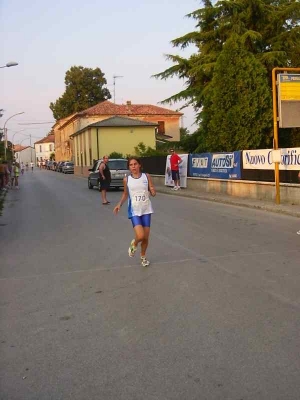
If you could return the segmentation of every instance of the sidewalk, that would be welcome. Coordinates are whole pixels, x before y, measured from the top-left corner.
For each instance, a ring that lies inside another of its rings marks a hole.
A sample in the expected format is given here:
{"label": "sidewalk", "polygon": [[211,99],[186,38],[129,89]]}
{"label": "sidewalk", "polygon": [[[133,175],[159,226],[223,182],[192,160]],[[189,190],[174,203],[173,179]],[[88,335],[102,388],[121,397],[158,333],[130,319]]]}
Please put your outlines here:
{"label": "sidewalk", "polygon": [[227,204],[263,210],[271,212],[279,213],[296,217],[300,218],[300,206],[298,205],[283,204],[277,205],[275,203],[269,202],[262,200],[257,200],[244,198],[234,197],[227,195],[223,194],[209,193],[198,192],[184,188],[180,190],[176,191],[171,190],[171,188],[166,186],[156,185],[156,190],[158,192],[175,196],[179,196],[193,198],[201,200],[212,201]]}

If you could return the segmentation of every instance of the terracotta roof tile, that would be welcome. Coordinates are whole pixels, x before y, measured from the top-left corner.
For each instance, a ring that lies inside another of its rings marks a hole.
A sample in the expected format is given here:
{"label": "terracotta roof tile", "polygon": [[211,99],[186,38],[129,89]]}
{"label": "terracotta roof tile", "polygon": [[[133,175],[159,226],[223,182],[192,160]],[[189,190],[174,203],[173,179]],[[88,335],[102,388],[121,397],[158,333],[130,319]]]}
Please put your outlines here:
{"label": "terracotta roof tile", "polygon": [[149,126],[155,127],[159,125],[158,124],[150,122],[129,118],[123,117],[115,116],[89,125],[89,127],[125,127],[144,126],[142,127]]}
{"label": "terracotta roof tile", "polygon": [[54,134],[51,134],[49,135],[34,143],[34,144],[49,143],[54,143],[55,141],[55,139]]}
{"label": "terracotta roof tile", "polygon": [[19,144],[17,144],[13,146],[14,152],[19,152],[24,150],[30,147],[31,146],[23,146]]}
{"label": "terracotta roof tile", "polygon": [[107,100],[97,104],[94,106],[82,111],[78,114],[91,116],[94,115],[136,115],[172,115],[176,115],[180,116],[183,115],[182,113],[172,110],[148,104],[131,104],[130,102],[121,105],[115,104]]}

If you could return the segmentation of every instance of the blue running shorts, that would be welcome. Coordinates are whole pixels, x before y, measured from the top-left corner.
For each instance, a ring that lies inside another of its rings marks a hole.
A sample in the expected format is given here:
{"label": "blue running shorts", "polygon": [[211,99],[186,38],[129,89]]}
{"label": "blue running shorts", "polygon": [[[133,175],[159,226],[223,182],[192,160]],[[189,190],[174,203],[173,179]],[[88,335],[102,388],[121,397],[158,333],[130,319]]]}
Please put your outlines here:
{"label": "blue running shorts", "polygon": [[133,226],[133,228],[138,225],[140,225],[144,227],[150,227],[151,223],[151,214],[144,214],[146,215],[138,216],[134,216],[130,218]]}

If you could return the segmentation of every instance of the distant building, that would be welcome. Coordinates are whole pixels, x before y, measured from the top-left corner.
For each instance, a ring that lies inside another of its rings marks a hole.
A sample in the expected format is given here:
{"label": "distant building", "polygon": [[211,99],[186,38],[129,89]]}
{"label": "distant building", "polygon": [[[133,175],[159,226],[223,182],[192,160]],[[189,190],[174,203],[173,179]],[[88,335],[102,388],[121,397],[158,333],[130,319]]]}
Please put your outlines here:
{"label": "distant building", "polygon": [[50,159],[52,153],[56,154],[55,153],[55,147],[54,134],[50,133],[49,135],[38,141],[34,143],[36,155],[36,162],[45,161]]}
{"label": "distant building", "polygon": [[156,130],[156,140],[171,141],[180,141],[180,122],[183,114],[179,112],[150,104],[132,104],[131,101],[127,101],[126,104],[115,104],[109,101],[103,101],[87,109],[69,116],[56,122],[56,124],[52,127],[55,137],[56,157],[56,161],[75,160],[74,148],[73,143],[70,137],[91,124],[114,117],[130,118],[142,121],[146,121],[157,125]]}
{"label": "distant building", "polygon": [[75,174],[84,175],[88,175],[89,166],[93,165],[93,160],[99,159],[105,154],[110,154],[113,152],[121,153],[125,156],[129,154],[134,155],[136,146],[142,142],[147,147],[155,148],[157,123],[123,117],[115,116],[89,125],[69,136],[73,143],[74,151]]}
{"label": "distant building", "polygon": [[23,146],[16,144],[18,145],[14,145],[14,156],[15,160],[19,163],[23,162],[24,164],[32,162],[34,162],[35,165],[36,163],[36,154],[35,149],[29,146]]}

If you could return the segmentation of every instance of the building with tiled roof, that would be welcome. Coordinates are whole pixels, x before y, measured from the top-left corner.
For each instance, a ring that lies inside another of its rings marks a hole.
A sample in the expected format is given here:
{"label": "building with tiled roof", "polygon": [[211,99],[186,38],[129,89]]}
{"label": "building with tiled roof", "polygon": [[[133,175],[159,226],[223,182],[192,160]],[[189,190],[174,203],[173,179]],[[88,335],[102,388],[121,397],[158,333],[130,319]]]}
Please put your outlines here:
{"label": "building with tiled roof", "polygon": [[22,151],[31,146],[23,146],[19,144],[15,144],[17,145],[13,145],[13,147],[14,153]]}
{"label": "building with tiled roof", "polygon": [[54,143],[54,134],[52,133],[50,134],[36,142],[35,143],[35,144],[50,143]]}
{"label": "building with tiled roof", "polygon": [[29,146],[24,146],[17,144],[13,146],[14,154],[14,158],[19,164],[24,163],[25,166],[27,162],[29,165],[31,161],[35,163],[36,157],[35,149],[33,147]]}
{"label": "building with tiled roof", "polygon": [[157,125],[156,131],[159,136],[160,140],[180,141],[180,121],[183,114],[179,112],[154,105],[146,104],[133,104],[129,101],[124,104],[115,104],[108,100],[99,103],[94,106],[80,112],[74,114],[62,120],[57,121],[53,128],[55,136],[56,159],[57,161],[69,159],[74,159],[72,143],[69,138],[89,125],[109,118],[113,116],[128,117],[137,120],[151,122]]}
{"label": "building with tiled roof", "polygon": [[156,135],[157,123],[149,122],[126,117],[114,116],[91,124],[74,133],[70,137],[73,144],[75,169],[74,170],[75,174],[84,175],[88,176],[88,170],[94,163],[94,161],[100,158],[105,154],[110,154],[114,152],[121,154],[125,157],[129,154],[134,155],[136,151],[136,147],[142,142],[147,147],[155,148],[156,142]]}
{"label": "building with tiled roof", "polygon": [[37,163],[49,160],[52,154],[55,153],[55,138],[54,133],[50,133],[50,134],[34,143],[35,150],[36,154],[36,161]]}
{"label": "building with tiled roof", "polygon": [[145,104],[132,104],[131,101],[127,101],[127,103],[121,105],[113,103],[107,100],[102,102],[79,113],[80,114],[85,116],[90,115],[90,116],[99,115],[116,115],[133,117],[138,115],[139,116],[145,116],[164,115],[169,116],[174,115],[180,118],[183,114],[176,111],[153,105]]}

